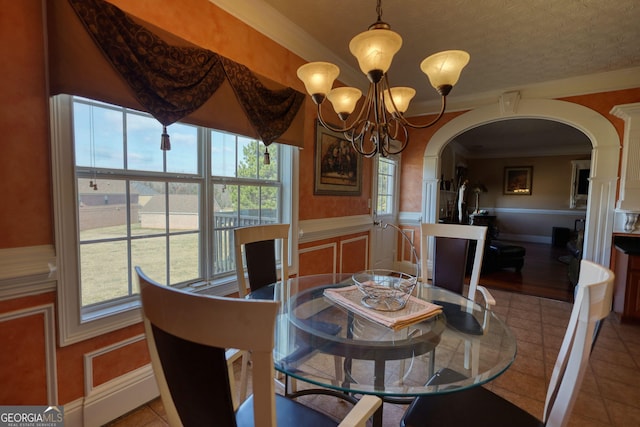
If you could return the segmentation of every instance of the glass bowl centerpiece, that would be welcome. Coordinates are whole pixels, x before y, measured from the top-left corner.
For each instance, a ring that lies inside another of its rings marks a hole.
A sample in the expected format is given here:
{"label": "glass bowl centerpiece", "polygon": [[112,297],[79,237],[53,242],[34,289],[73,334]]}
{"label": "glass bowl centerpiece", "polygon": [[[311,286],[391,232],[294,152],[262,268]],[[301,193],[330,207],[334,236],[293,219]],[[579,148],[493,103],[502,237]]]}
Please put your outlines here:
{"label": "glass bowl centerpiece", "polygon": [[364,306],[381,311],[396,311],[404,308],[416,285],[417,281],[416,277],[398,271],[379,269],[367,270],[356,273],[352,276],[353,281],[357,287],[363,294],[362,303]]}
{"label": "glass bowl centerpiece", "polygon": [[381,311],[395,311],[403,309],[406,305],[415,288],[420,276],[420,261],[417,255],[412,239],[396,225],[390,223],[378,222],[374,222],[374,225],[379,227],[384,230],[390,227],[396,230],[409,245],[412,255],[416,262],[416,276],[397,271],[384,269],[375,269],[363,271],[353,274],[352,280],[363,295],[361,302],[364,306]]}

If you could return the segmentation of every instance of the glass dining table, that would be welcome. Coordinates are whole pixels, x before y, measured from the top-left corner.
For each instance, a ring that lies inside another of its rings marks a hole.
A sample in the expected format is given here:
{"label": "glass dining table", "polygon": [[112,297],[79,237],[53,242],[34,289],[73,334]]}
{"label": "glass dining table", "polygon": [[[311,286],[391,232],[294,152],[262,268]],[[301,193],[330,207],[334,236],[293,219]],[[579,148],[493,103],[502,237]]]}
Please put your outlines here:
{"label": "glass dining table", "polygon": [[[487,383],[503,373],[512,364],[516,354],[516,340],[506,324],[492,311],[460,295],[444,289],[419,283],[412,297],[427,301],[442,307],[442,311],[427,319],[396,329],[383,325],[366,314],[366,310],[357,310],[336,302],[325,294],[325,289],[349,287],[354,284],[351,274],[321,274],[294,278],[273,284],[250,293],[247,298],[272,299],[281,302],[276,328],[274,352],[275,370],[311,385],[300,390],[290,391],[285,384],[285,393],[294,397],[311,393],[329,394],[354,402],[363,394],[377,395],[385,401],[395,403],[408,403],[416,396],[443,393],[450,393]],[[373,426],[382,426],[382,406],[374,415]]]}

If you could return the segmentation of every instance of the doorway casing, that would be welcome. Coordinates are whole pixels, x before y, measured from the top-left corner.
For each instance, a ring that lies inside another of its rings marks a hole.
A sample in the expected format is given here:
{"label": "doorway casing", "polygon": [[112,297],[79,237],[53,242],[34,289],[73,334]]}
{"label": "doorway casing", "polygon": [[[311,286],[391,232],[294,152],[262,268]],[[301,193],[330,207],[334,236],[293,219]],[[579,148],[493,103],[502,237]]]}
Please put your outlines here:
{"label": "doorway casing", "polygon": [[439,194],[440,156],[445,146],[458,135],[468,130],[484,124],[506,119],[523,118],[536,118],[552,120],[566,124],[583,132],[589,139],[592,145],[591,166],[585,228],[583,258],[604,265],[609,265],[610,257],[610,246],[614,224],[614,215],[619,158],[621,145],[619,137],[613,125],[599,113],[586,107],[565,101],[536,99],[521,99],[516,103],[517,107],[507,111],[502,107],[505,101],[501,98],[498,104],[492,104],[472,110],[459,116],[442,126],[428,142],[424,153],[422,190],[423,200],[421,216],[424,222],[436,222],[438,217],[437,206]]}

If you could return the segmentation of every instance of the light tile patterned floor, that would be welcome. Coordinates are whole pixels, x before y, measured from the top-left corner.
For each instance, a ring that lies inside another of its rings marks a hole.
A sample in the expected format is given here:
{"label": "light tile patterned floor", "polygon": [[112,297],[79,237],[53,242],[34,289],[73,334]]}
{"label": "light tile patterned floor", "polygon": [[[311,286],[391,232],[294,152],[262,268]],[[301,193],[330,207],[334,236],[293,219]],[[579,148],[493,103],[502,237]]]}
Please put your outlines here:
{"label": "light tile patterned floor", "polygon": [[[572,305],[569,303],[500,291],[491,290],[497,301],[495,310],[513,330],[518,342],[518,354],[514,363],[504,374],[485,386],[538,417],[542,417],[546,389],[568,320]],[[604,322],[593,351],[577,403],[571,418],[570,426],[580,427],[629,426],[640,426],[640,325],[620,325],[613,315]],[[162,403],[157,399],[110,424],[111,427],[146,426],[166,426]],[[351,407],[345,403],[336,404],[336,400],[325,396],[305,397],[307,403],[334,414],[339,415],[348,411]],[[406,407],[401,405],[384,404],[384,427],[397,426]]]}

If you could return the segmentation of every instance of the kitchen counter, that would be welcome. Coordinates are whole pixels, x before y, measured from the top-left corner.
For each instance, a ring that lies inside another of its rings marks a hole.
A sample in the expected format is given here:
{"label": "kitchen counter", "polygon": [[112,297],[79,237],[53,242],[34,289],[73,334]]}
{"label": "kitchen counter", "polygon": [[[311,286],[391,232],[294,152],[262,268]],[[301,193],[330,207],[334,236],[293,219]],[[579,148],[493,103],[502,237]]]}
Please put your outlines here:
{"label": "kitchen counter", "polygon": [[630,236],[614,236],[614,244],[615,248],[619,250],[628,255],[640,255],[640,236],[636,237]]}

